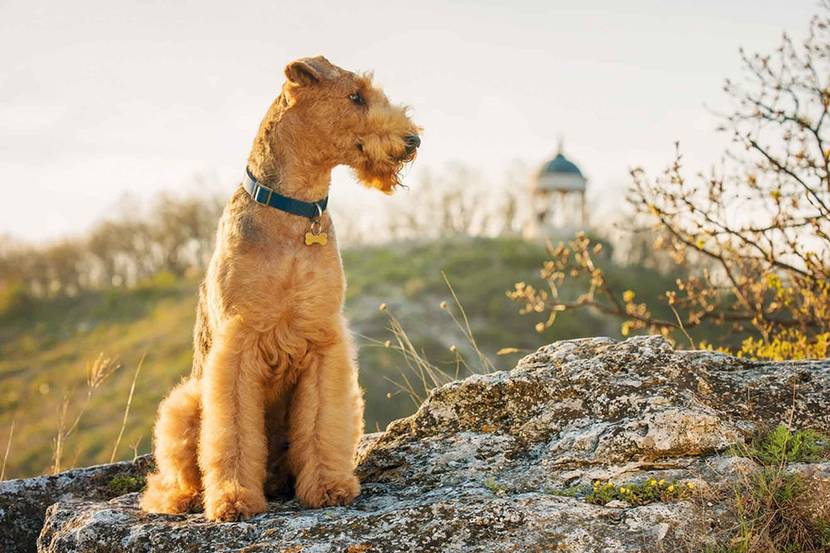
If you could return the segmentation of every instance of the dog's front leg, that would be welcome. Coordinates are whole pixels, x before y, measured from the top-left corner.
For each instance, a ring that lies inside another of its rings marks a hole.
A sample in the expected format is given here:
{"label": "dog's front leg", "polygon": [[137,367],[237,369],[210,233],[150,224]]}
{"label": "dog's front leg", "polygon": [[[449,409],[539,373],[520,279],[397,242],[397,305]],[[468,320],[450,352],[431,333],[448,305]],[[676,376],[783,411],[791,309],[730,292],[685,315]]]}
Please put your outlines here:
{"label": "dog's front leg", "polygon": [[266,502],[263,491],[267,453],[264,417],[263,361],[257,345],[258,335],[243,325],[239,318],[233,318],[220,327],[207,359],[202,380],[202,422],[199,447],[199,464],[203,475],[205,515],[210,520],[235,520],[248,517],[265,510]]}
{"label": "dog's front leg", "polygon": [[363,430],[363,402],[357,380],[357,372],[351,343],[344,324],[340,320],[332,331],[335,337],[333,344],[311,352],[311,361],[299,374],[289,413],[289,441],[288,460],[296,480],[296,496],[305,506],[318,507],[349,503],[360,491],[359,483],[354,474],[354,458],[357,445]]}

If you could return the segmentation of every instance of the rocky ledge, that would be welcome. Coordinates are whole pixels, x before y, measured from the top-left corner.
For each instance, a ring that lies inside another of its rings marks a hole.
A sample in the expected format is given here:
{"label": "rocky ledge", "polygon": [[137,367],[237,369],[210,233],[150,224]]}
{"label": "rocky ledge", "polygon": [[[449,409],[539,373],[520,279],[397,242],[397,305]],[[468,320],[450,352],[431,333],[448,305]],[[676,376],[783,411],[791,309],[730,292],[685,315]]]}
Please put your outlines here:
{"label": "rocky ledge", "polygon": [[[511,551],[626,552],[699,551],[712,544],[723,528],[733,525],[729,503],[735,497],[721,488],[757,468],[756,462],[736,452],[755,431],[782,423],[830,434],[830,362],[758,363],[710,352],[676,352],[661,338],[640,337],[618,342],[602,338],[557,342],[522,359],[514,370],[472,377],[436,389],[414,416],[393,422],[385,432],[368,436],[358,456],[363,494],[349,507],[307,510],[292,501],[270,504],[267,512],[241,523],[208,523],[202,515],[170,516],[144,514],[137,508],[137,492],[110,499],[78,490],[53,489],[36,549],[44,552],[187,551],[376,552]],[[9,516],[15,496],[26,502],[33,480],[0,483],[0,530],[6,536],[17,515]],[[793,465],[824,503],[830,480],[830,464],[819,459]],[[659,491],[650,501],[627,501],[625,496],[600,500],[604,490],[653,486]],[[8,551],[31,550],[33,543],[5,543]],[[32,524],[40,524],[37,513],[30,508]],[[62,476],[67,483],[78,477],[72,472]],[[120,467],[131,474],[141,469]]]}

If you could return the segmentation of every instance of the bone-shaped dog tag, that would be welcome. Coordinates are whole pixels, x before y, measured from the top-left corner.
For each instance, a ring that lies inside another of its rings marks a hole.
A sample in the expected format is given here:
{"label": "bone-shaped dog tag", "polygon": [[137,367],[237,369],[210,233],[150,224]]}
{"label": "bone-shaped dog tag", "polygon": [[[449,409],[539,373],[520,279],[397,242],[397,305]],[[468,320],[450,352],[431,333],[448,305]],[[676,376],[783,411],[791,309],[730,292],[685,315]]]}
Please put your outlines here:
{"label": "bone-shaped dog tag", "polygon": [[309,246],[317,244],[324,246],[327,244],[327,233],[323,232],[317,233],[316,234],[310,231],[305,233],[305,245]]}

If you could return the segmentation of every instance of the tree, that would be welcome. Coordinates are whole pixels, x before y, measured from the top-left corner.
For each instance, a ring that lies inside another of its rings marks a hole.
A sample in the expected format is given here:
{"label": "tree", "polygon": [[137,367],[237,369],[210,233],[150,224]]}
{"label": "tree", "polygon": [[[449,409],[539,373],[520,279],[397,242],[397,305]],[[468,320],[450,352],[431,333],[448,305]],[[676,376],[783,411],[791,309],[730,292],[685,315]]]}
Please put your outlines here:
{"label": "tree", "polygon": [[[731,113],[722,115],[719,130],[730,134],[733,146],[726,153],[723,168],[689,179],[684,175],[679,147],[673,163],[663,174],[653,179],[641,169],[633,170],[629,201],[635,212],[635,232],[652,232],[655,250],[669,254],[675,263],[685,267],[687,276],[677,279],[676,288],[665,292],[665,299],[676,316],[660,318],[631,290],[618,290],[609,284],[601,265],[594,262],[600,248],[583,235],[552,249],[542,271],[547,290],[519,282],[508,295],[523,305],[522,312],[547,312],[548,318],[538,327],[543,329],[554,323],[557,312],[589,307],[621,318],[623,335],[638,329],[695,342],[693,335],[707,324],[722,328],[724,337],[740,337],[740,353],[761,358],[824,357],[830,355],[830,91],[830,2],[824,1],[820,13],[811,20],[809,36],[798,46],[785,34],[780,45],[771,55],[741,53],[745,73],[739,81],[726,80],[724,89],[732,102]],[[579,282],[579,294],[569,298],[560,292],[565,281]]]}
{"label": "tree", "polygon": [[215,197],[206,201],[198,196],[179,198],[168,195],[162,195],[156,200],[150,223],[151,238],[162,260],[162,269],[178,276],[183,276],[188,268],[205,266],[210,258],[217,221],[221,212],[221,205]]}

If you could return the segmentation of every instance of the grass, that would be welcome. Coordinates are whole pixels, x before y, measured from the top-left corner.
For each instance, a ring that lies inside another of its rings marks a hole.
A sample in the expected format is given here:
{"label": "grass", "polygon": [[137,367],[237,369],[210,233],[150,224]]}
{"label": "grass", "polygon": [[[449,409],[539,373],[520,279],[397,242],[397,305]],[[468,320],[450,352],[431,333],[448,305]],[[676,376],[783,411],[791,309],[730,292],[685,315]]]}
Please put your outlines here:
{"label": "grass", "polygon": [[[0,315],[0,441],[0,451],[9,450],[3,476],[10,478],[41,473],[55,467],[55,436],[60,434],[60,468],[110,461],[117,443],[115,458],[128,455],[124,444],[130,444],[138,454],[151,450],[151,427],[158,404],[164,394],[190,370],[192,334],[198,279],[177,279],[162,273],[130,290],[116,289],[50,301],[33,301]],[[343,257],[348,283],[345,311],[359,344],[360,381],[365,390],[367,432],[384,428],[389,421],[412,413],[416,402],[401,391],[401,369],[408,370],[407,358],[400,348],[384,347],[387,340],[395,344],[388,315],[377,308],[383,302],[407,333],[408,349],[430,363],[435,382],[425,381],[410,371],[410,383],[423,399],[424,391],[439,381],[465,374],[512,368],[519,356],[554,340],[595,335],[620,336],[617,322],[588,312],[563,314],[556,326],[540,335],[533,331],[533,321],[517,314],[517,306],[504,295],[516,280],[534,280],[545,253],[543,246],[514,238],[456,238],[433,242],[402,242],[343,251]],[[89,396],[86,367],[100,356],[110,359],[118,367]],[[643,268],[619,269],[615,274],[624,287],[649,281]],[[139,373],[135,369],[146,354]]]}
{"label": "grass", "polygon": [[[439,303],[438,308],[445,312],[463,336],[467,345],[475,352],[476,362],[469,363],[456,344],[452,344],[449,349],[455,356],[453,372],[440,368],[431,362],[423,351],[418,349],[399,320],[385,302],[380,305],[379,310],[387,316],[389,333],[394,337],[394,342],[389,339],[382,341],[366,336],[362,336],[369,344],[386,348],[398,352],[405,363],[399,367],[399,378],[385,376],[385,379],[397,388],[397,393],[402,392],[408,396],[416,408],[424,401],[431,390],[446,383],[456,380],[463,374],[484,374],[495,370],[495,365],[480,348],[470,325],[468,316],[455,290],[446,275],[442,272],[442,276],[453,301],[453,306],[446,301]],[[388,392],[386,397],[391,398],[393,393]]]}
{"label": "grass", "polygon": [[[518,280],[537,279],[539,263],[545,254],[544,246],[515,238],[455,238],[438,242],[409,242],[364,248],[343,252],[348,282],[346,312],[354,330],[359,333],[361,381],[366,390],[367,430],[382,429],[390,420],[411,414],[415,402],[397,384],[401,383],[400,368],[407,368],[407,359],[398,347],[385,347],[387,341],[396,346],[393,324],[386,314],[393,314],[420,356],[449,377],[512,368],[519,357],[555,340],[597,335],[619,336],[619,324],[605,317],[587,312],[564,314],[555,327],[539,334],[533,330],[534,320],[519,315],[517,305],[506,298],[505,292]],[[619,277],[632,286],[635,280],[645,281],[642,269],[619,270]],[[482,371],[481,353],[494,365]],[[473,371],[458,366],[460,357],[468,361]],[[459,303],[453,297],[443,275],[449,280]],[[387,312],[377,310],[380,304],[386,304]],[[463,305],[467,318],[459,310],[457,304]],[[413,387],[418,388],[418,379],[414,376]],[[419,394],[422,399],[424,387],[420,386]],[[496,355],[502,349],[507,355]]]}
{"label": "grass", "polygon": [[129,415],[130,409],[134,395],[137,380],[142,366],[146,356],[143,355],[140,360],[136,368],[131,385],[129,394],[125,408],[122,423],[109,460],[110,463],[114,462],[115,458],[125,430]]}
{"label": "grass", "polygon": [[394,342],[389,339],[382,341],[366,336],[361,337],[372,346],[378,346],[395,351],[399,354],[403,362],[399,369],[399,378],[387,376],[383,377],[396,388],[396,392],[387,392],[388,399],[399,393],[404,393],[413,402],[415,409],[425,400],[428,393],[434,388],[458,378],[459,374],[458,365],[454,374],[450,374],[435,365],[415,346],[399,320],[384,302],[378,309],[388,317],[388,331],[394,338]]}
{"label": "grass", "polygon": [[2,464],[0,468],[0,481],[5,480],[6,468],[9,456],[14,435],[14,429],[16,420],[13,416],[10,426],[4,454]]}
{"label": "grass", "polygon": [[827,489],[816,488],[814,483],[807,484],[797,472],[789,470],[792,463],[814,462],[826,459],[830,450],[828,438],[812,430],[793,430],[782,424],[770,431],[757,434],[746,446],[733,450],[734,454],[750,458],[760,464],[760,469],[748,474],[742,474],[732,490],[734,515],[737,523],[720,543],[707,549],[707,553],[818,553],[830,550],[830,513],[826,499]]}
{"label": "grass", "polygon": [[775,465],[799,462],[816,462],[825,459],[830,451],[830,444],[827,437],[812,430],[805,430],[791,431],[785,424],[781,424],[769,432],[763,432],[755,435],[745,449],[741,453],[764,465]]}
{"label": "grass", "polygon": [[[6,466],[6,478],[12,478],[75,466],[108,462],[119,431],[133,373],[120,367],[136,367],[143,353],[147,352],[147,360],[138,379],[123,440],[131,444],[143,440],[142,453],[150,448],[149,431],[159,399],[187,370],[190,363],[190,337],[195,306],[194,282],[187,281],[147,283],[135,290],[116,290],[50,302],[37,302],[23,315],[0,323],[0,434],[5,435],[16,411],[14,439]],[[103,380],[90,381],[90,368],[106,359],[111,369]]]}
{"label": "grass", "polygon": [[63,467],[62,462],[67,440],[76,432],[80,425],[83,416],[87,410],[95,393],[104,383],[119,367],[116,361],[111,358],[100,355],[87,367],[87,378],[86,395],[77,411],[73,421],[70,425],[66,425],[70,407],[69,392],[65,395],[61,405],[58,420],[58,428],[54,440],[54,454],[51,472],[55,474],[61,471]]}

